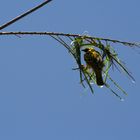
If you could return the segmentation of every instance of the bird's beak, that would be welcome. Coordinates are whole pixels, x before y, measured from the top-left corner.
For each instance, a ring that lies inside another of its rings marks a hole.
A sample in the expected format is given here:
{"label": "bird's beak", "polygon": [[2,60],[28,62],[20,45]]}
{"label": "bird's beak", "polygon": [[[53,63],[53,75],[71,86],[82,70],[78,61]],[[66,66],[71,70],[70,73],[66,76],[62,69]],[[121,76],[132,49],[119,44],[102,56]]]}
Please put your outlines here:
{"label": "bird's beak", "polygon": [[86,52],[86,50],[84,49],[81,51]]}

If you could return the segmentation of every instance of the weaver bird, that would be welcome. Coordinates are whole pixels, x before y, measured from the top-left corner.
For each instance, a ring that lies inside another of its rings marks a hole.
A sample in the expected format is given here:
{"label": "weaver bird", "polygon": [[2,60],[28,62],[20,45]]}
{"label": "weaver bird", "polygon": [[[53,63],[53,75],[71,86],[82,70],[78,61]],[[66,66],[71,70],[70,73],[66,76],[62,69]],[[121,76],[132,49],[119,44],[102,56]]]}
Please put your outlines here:
{"label": "weaver bird", "polygon": [[91,68],[95,74],[96,78],[96,82],[98,86],[103,86],[104,84],[102,76],[102,71],[104,66],[102,58],[99,52],[92,48],[87,48],[83,50],[81,50],[85,52],[84,57],[84,59],[87,65],[87,68]]}

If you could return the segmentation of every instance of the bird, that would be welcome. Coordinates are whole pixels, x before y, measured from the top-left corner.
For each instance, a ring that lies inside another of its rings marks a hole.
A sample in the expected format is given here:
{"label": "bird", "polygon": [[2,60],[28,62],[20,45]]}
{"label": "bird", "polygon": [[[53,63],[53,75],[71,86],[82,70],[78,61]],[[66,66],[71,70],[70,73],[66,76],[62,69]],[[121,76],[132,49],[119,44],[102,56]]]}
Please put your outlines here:
{"label": "bird", "polygon": [[84,57],[85,63],[86,61],[87,68],[91,69],[89,68],[91,68],[95,74],[96,78],[96,83],[97,85],[102,87],[104,84],[102,74],[103,69],[104,65],[103,60],[100,53],[93,48],[84,48],[86,49],[81,50],[85,52]]}

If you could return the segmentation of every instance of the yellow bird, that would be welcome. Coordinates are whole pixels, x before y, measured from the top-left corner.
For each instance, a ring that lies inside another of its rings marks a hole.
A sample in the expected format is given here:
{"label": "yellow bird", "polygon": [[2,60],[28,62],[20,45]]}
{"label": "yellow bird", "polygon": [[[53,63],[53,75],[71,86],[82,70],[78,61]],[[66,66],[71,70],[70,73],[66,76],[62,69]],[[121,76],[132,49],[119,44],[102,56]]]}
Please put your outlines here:
{"label": "yellow bird", "polygon": [[102,72],[104,65],[102,58],[99,52],[92,48],[87,48],[83,50],[81,50],[85,52],[84,57],[84,59],[87,65],[87,68],[91,68],[94,72],[96,77],[96,82],[98,86],[103,86],[104,84],[102,76]]}

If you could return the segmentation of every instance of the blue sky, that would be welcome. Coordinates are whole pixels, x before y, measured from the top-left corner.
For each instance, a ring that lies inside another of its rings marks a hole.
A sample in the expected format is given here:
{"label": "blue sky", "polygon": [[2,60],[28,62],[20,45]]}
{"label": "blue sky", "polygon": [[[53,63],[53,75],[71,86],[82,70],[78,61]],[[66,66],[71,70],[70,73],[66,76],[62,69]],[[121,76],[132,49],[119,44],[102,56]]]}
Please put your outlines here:
{"label": "blue sky", "polygon": [[[74,61],[65,48],[49,37],[31,36],[23,36],[19,38],[15,36],[1,36],[0,55],[0,135],[0,139],[5,140],[40,140],[38,139],[45,140],[47,139],[52,140],[86,140],[103,140],[125,140],[138,140],[140,137],[140,112],[139,108],[140,104],[139,100],[140,96],[139,92],[140,90],[139,85],[140,81],[139,68],[140,66],[139,61],[140,57],[137,49],[132,49],[116,44],[114,46],[119,55],[126,63],[136,80],[135,84],[131,83],[131,81],[122,74],[120,74],[116,71],[112,72],[111,73],[115,80],[130,94],[126,97],[124,102],[120,102],[110,91],[104,88],[101,89],[96,86],[94,88],[96,94],[92,95],[89,89],[84,90],[79,83],[79,73],[71,69],[76,66]],[[115,1],[111,0],[86,0],[88,1],[74,0],[69,1],[63,0],[54,0],[46,6],[14,24],[4,29],[3,31],[52,31],[68,33],[77,33],[81,34],[87,31],[89,35],[108,38],[140,42],[140,33],[139,29],[140,21],[140,8],[139,10],[140,0],[119,0]],[[1,25],[20,14],[42,2],[41,0],[12,0],[12,2],[6,0],[2,0],[0,7],[0,23]]]}

